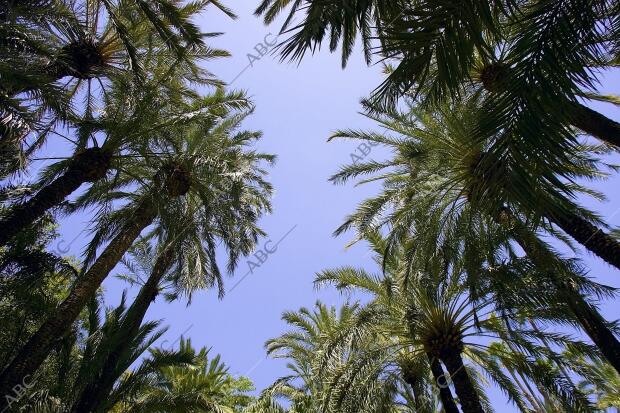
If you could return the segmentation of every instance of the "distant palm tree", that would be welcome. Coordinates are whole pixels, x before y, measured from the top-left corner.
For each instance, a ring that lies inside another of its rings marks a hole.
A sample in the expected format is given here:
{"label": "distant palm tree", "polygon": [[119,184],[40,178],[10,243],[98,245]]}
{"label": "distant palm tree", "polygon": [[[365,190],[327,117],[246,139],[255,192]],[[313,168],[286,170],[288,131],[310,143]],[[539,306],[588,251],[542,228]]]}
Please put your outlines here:
{"label": "distant palm tree", "polygon": [[[295,312],[285,312],[282,317],[293,329],[276,338],[269,340],[266,345],[268,353],[275,357],[288,360],[288,367],[292,374],[279,379],[262,394],[263,403],[267,402],[267,413],[273,406],[272,401],[277,398],[283,398],[291,403],[289,413],[309,413],[318,411],[333,412],[371,412],[384,413],[411,412],[415,410],[398,404],[399,389],[394,377],[377,377],[372,375],[363,377],[368,381],[367,386],[360,390],[365,393],[354,403],[343,403],[339,405],[326,405],[327,399],[330,395],[328,384],[317,370],[316,360],[323,352],[323,346],[332,339],[342,334],[344,328],[355,319],[357,305],[344,305],[339,310],[317,302],[313,310],[302,308]],[[334,370],[344,366],[348,355],[334,348]],[[254,412],[262,412],[261,408],[257,408]]]}
{"label": "distant palm tree", "polygon": [[[139,387],[132,397],[116,405],[111,411],[115,413],[133,412],[137,411],[144,412],[170,413],[179,411],[202,413],[216,412],[221,413],[236,413],[250,401],[250,397],[246,393],[252,389],[250,382],[245,378],[236,379],[232,377],[219,355],[209,359],[209,349],[203,348],[197,353],[192,349],[190,340],[180,340],[180,351],[186,353],[194,353],[195,364],[183,366],[162,366],[154,376],[154,380]],[[159,355],[159,350],[152,350],[153,355]]]}
{"label": "distant palm tree", "polygon": [[[505,242],[493,245],[483,238],[500,231],[518,244],[546,277],[544,283],[556,291],[595,344],[615,368],[620,370],[620,344],[609,325],[585,299],[580,291],[585,285],[574,277],[575,266],[568,267],[537,237],[536,230],[545,229],[557,235],[551,224],[556,224],[559,215],[582,223],[597,217],[574,202],[574,194],[580,191],[594,193],[565,180],[600,177],[595,160],[585,147],[580,156],[566,159],[566,163],[553,169],[538,170],[531,181],[511,172],[513,163],[495,158],[486,153],[485,146],[466,140],[472,124],[467,105],[452,105],[437,113],[428,113],[414,110],[406,113],[389,112],[376,118],[383,126],[402,136],[393,138],[385,134],[345,131],[337,132],[334,137],[358,139],[385,145],[393,150],[392,156],[384,162],[368,161],[344,167],[330,179],[339,183],[369,174],[362,182],[379,180],[384,183],[383,191],[377,196],[362,202],[336,233],[341,233],[354,226],[362,238],[367,231],[390,225],[388,255],[391,248],[413,237],[409,259],[413,261],[435,253],[440,241],[450,237],[464,243],[465,247],[484,248],[489,252],[513,247]],[[599,252],[605,257],[618,244],[611,238],[613,248]],[[565,226],[566,232],[571,233],[571,226]]]}
{"label": "distant palm tree", "polygon": [[[175,133],[176,142],[170,142],[167,138],[150,146],[155,156],[133,158],[113,176],[92,186],[77,202],[77,207],[102,206],[97,221],[97,231],[91,242],[86,255],[83,272],[69,295],[48,318],[0,375],[0,387],[12,388],[24,375],[33,373],[44,360],[56,339],[62,336],[97,289],[144,229],[156,222],[170,234],[182,234],[184,222],[179,221],[179,212],[185,208],[198,208],[210,220],[212,216],[212,200],[228,196],[231,208],[217,213],[216,228],[234,230],[234,223],[256,220],[269,208],[271,185],[264,180],[265,171],[260,164],[272,162],[275,157],[252,150],[249,146],[261,136],[257,132],[236,131],[248,113],[225,114],[213,120],[174,126],[165,133]],[[216,234],[203,234],[208,246],[207,253],[213,254]],[[212,274],[218,274],[213,268],[215,257],[201,254],[200,259],[206,259]],[[233,245],[234,254],[246,251],[249,245]],[[111,240],[99,256],[95,253],[106,240]],[[245,237],[233,237],[231,242],[243,241]],[[120,201],[125,204],[116,208]]]}
{"label": "distant palm tree", "polygon": [[576,355],[569,351],[566,357],[572,361],[573,370],[585,379],[578,384],[585,393],[595,397],[596,407],[604,411],[609,411],[607,409],[615,409],[617,413],[620,408],[620,375],[609,364],[602,360],[598,359],[589,359],[581,355]]}

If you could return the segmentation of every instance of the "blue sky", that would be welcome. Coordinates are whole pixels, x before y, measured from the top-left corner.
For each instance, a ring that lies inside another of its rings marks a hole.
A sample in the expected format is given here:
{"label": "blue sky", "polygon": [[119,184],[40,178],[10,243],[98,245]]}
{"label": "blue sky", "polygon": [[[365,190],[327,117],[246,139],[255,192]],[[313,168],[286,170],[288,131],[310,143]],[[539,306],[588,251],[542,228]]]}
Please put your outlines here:
{"label": "blue sky", "polygon": [[[252,13],[256,3],[249,1],[229,4],[240,17],[235,22],[216,12],[209,12],[199,21],[204,31],[225,32],[223,36],[210,40],[213,46],[229,50],[234,57],[208,64],[208,69],[235,88],[246,90],[256,104],[256,113],[244,123],[247,129],[263,130],[264,135],[259,149],[279,155],[270,178],[275,187],[274,213],[263,220],[261,225],[270,235],[260,244],[273,252],[273,244],[281,240],[275,252],[269,254],[262,265],[257,257],[250,257],[251,262],[242,260],[233,278],[227,280],[227,295],[220,302],[213,292],[197,293],[189,307],[183,302],[168,304],[159,299],[147,314],[150,319],[162,319],[170,328],[164,339],[169,346],[181,334],[191,338],[195,346],[208,346],[221,355],[233,373],[250,377],[261,390],[286,372],[283,361],[265,359],[264,342],[279,335],[286,327],[280,318],[283,311],[312,306],[318,298],[331,305],[342,302],[340,295],[331,289],[316,291],[312,284],[315,273],[323,269],[345,265],[374,267],[362,244],[344,251],[351,235],[334,238],[331,234],[358,202],[376,191],[376,187],[333,186],[326,179],[341,165],[349,162],[358,145],[352,142],[326,143],[329,134],[338,128],[373,128],[373,124],[358,113],[359,103],[381,80],[380,66],[367,67],[358,51],[343,71],[338,54],[321,53],[305,59],[301,65],[282,63],[269,55],[257,60],[247,55],[259,56],[255,47],[274,39],[280,26],[265,27]],[[81,232],[88,220],[87,214],[61,220],[61,239],[70,254],[80,255],[88,236]],[[595,206],[614,226],[620,223],[618,188],[618,179],[595,185],[609,196],[609,202]],[[618,287],[619,274],[600,261],[583,254],[597,279]],[[126,285],[110,276],[106,284],[106,303],[116,306]],[[604,92],[617,92],[618,77],[610,73],[606,78]],[[609,318],[618,318],[618,307],[608,304],[604,311]],[[600,110],[620,120],[620,112],[612,108],[595,105]],[[505,401],[494,392],[497,410],[504,411]],[[380,156],[380,149],[375,149],[368,157]],[[240,282],[252,265],[252,272]]]}

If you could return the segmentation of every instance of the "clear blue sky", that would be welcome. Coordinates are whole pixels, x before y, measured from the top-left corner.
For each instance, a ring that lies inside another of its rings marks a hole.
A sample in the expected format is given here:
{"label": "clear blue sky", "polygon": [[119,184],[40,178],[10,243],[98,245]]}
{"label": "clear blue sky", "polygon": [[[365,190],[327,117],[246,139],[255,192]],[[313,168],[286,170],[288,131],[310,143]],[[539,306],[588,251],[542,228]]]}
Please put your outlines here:
{"label": "clear blue sky", "polygon": [[[270,178],[276,189],[273,214],[263,219],[262,226],[270,235],[261,245],[270,239],[275,243],[288,233],[275,252],[221,301],[212,293],[197,293],[190,308],[183,302],[168,304],[159,299],[147,314],[150,319],[163,319],[170,328],[164,339],[171,343],[182,333],[191,338],[195,346],[212,346],[215,353],[220,353],[233,373],[249,376],[260,390],[287,372],[282,361],[265,359],[264,342],[278,335],[286,328],[280,318],[282,311],[313,305],[318,298],[331,305],[341,302],[340,294],[330,289],[315,291],[312,284],[316,272],[322,269],[344,265],[363,266],[375,270],[366,250],[360,245],[345,251],[344,247],[351,236],[333,238],[331,234],[358,202],[376,191],[376,187],[333,186],[326,179],[341,165],[350,161],[350,154],[357,150],[354,142],[325,143],[329,134],[339,128],[372,128],[372,123],[359,114],[359,99],[365,96],[381,82],[380,66],[367,67],[359,53],[352,57],[348,69],[342,70],[338,54],[331,55],[326,52],[305,59],[300,66],[280,62],[271,56],[264,57],[249,67],[249,54],[258,55],[254,48],[270,34],[276,35],[280,26],[266,27],[252,13],[256,2],[246,1],[230,5],[240,17],[234,22],[217,12],[209,12],[199,21],[204,31],[226,33],[210,41],[212,45],[228,50],[233,54],[232,58],[208,64],[208,68],[224,81],[236,79],[230,87],[247,90],[257,107],[256,112],[245,124],[248,129],[262,130],[265,134],[259,148],[279,156]],[[85,215],[61,220],[61,235],[66,245],[77,236],[68,253],[79,256],[88,234],[78,235],[89,218]],[[620,224],[618,178],[600,186],[611,200],[596,207],[614,225]],[[620,275],[599,260],[584,255],[597,279],[618,287]],[[116,305],[126,285],[109,277],[106,285],[106,305]],[[227,280],[227,291],[249,272],[249,264],[242,260],[233,278]],[[608,76],[604,91],[617,94],[618,76]],[[611,318],[618,318],[618,306],[605,305],[605,314]],[[493,397],[498,411],[506,411],[504,399],[494,392]],[[620,112],[612,108],[596,106],[600,110],[620,120]],[[381,156],[377,148],[369,157]]]}

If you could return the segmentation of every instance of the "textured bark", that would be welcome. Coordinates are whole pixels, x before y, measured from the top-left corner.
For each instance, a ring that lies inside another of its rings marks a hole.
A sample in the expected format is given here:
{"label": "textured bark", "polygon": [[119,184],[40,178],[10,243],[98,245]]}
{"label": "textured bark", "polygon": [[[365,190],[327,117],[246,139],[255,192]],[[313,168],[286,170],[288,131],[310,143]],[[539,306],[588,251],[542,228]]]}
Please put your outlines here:
{"label": "textured bark", "polygon": [[[126,225],[120,232],[109,244],[88,271],[79,278],[66,299],[55,309],[37,331],[20,350],[12,361],[0,375],[0,394],[9,394],[14,387],[21,384],[24,379],[32,376],[50,352],[56,342],[64,336],[89,300],[93,297],[103,281],[144,229],[152,222],[156,215],[153,206],[150,202],[145,201],[135,211],[134,220]],[[0,398],[0,410],[6,407],[7,400]]]}
{"label": "textured bark", "polygon": [[580,129],[588,134],[613,146],[620,147],[620,123],[613,121],[600,113],[581,104],[575,103],[571,115],[571,119],[574,126]]}
{"label": "textured bark", "polygon": [[119,363],[125,355],[131,342],[136,336],[148,309],[159,293],[159,284],[173,262],[174,257],[172,249],[165,249],[158,258],[146,283],[143,285],[133,303],[129,308],[123,318],[115,337],[110,340],[117,345],[109,351],[103,362],[99,374],[89,383],[84,388],[79,399],[72,408],[71,413],[85,413],[94,412],[105,403],[119,375]]}
{"label": "textured bark", "polygon": [[[620,342],[609,328],[601,315],[589,305],[579,292],[575,290],[572,286],[557,280],[555,286],[580,324],[583,329],[611,365],[620,373]],[[537,267],[553,275],[555,269],[548,266],[549,260],[545,257],[548,252],[541,244],[539,240],[526,229],[508,209],[503,209],[495,219],[501,225],[508,225],[512,227],[512,233],[513,237]]]}
{"label": "textured bark", "polygon": [[565,232],[590,251],[598,256],[616,268],[620,269],[620,244],[611,236],[606,232],[580,217],[576,215],[571,216],[551,217],[552,221],[557,225]]}
{"label": "textured bark", "polygon": [[459,402],[464,413],[484,413],[478,394],[464,365],[461,355],[458,351],[452,351],[444,350],[440,355],[441,360],[447,369],[456,392]]}
{"label": "textured bark", "polygon": [[447,377],[438,359],[429,354],[427,355],[435,383],[439,391],[442,405],[446,413],[459,413],[459,411],[447,382]]}
{"label": "textured bark", "polygon": [[93,182],[102,178],[108,171],[112,157],[110,152],[97,148],[91,148],[77,155],[65,173],[43,188],[30,200],[13,208],[8,215],[0,221],[0,246],[4,245],[18,233],[44,215],[50,209],[58,205],[85,182]]}

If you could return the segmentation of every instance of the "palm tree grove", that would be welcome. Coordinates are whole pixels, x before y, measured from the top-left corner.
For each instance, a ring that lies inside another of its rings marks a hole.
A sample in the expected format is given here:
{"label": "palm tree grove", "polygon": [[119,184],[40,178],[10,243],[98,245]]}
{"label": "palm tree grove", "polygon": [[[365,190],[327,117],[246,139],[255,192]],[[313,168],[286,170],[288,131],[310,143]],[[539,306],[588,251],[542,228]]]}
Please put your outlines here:
{"label": "palm tree grove", "polygon": [[0,413],[555,413],[620,412],[620,69],[620,0],[259,0],[239,2],[220,0],[0,0]]}

